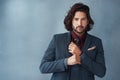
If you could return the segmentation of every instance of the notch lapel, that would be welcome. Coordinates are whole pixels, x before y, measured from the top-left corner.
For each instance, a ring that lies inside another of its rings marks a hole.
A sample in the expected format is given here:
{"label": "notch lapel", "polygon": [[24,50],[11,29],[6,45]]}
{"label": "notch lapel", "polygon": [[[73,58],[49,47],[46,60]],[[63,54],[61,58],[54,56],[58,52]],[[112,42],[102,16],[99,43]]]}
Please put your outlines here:
{"label": "notch lapel", "polygon": [[71,33],[69,31],[66,36],[66,38],[65,42],[66,40],[65,45],[66,49],[65,47],[66,51],[66,56],[65,54],[66,58],[67,58],[71,56],[73,54],[69,53],[68,48],[69,45],[71,41]]}
{"label": "notch lapel", "polygon": [[90,44],[91,40],[91,38],[89,34],[87,34],[86,37],[84,45],[82,49],[82,50],[84,54],[87,50]]}

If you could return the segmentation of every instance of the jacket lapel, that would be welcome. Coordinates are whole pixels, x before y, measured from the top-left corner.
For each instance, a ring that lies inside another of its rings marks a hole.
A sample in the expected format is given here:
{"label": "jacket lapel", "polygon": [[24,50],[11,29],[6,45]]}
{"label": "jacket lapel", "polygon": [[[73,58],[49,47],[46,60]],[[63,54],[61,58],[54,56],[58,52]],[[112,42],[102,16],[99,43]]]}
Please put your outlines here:
{"label": "jacket lapel", "polygon": [[[65,37],[65,41],[64,39],[65,43],[65,46],[64,44],[65,48],[66,54],[65,53],[66,58],[71,56],[71,53],[68,52],[68,47],[71,41],[71,34],[72,33],[68,32]],[[89,46],[91,42],[91,38],[89,34],[87,34],[86,37],[84,45],[82,49],[83,52],[86,52],[89,47]]]}
{"label": "jacket lapel", "polygon": [[71,55],[71,53],[69,53],[68,48],[69,45],[71,41],[71,33],[69,31],[66,36],[66,41],[65,39],[66,43],[65,45],[66,47],[66,57],[70,57]]}
{"label": "jacket lapel", "polygon": [[91,42],[91,38],[89,34],[87,34],[86,37],[84,45],[82,49],[83,52],[86,52]]}

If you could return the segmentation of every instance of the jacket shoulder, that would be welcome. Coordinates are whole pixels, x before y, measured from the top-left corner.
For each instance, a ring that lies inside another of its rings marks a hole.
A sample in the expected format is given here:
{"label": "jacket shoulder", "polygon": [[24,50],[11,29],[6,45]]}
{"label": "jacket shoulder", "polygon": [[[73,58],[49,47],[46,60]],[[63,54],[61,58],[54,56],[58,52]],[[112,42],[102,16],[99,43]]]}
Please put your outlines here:
{"label": "jacket shoulder", "polygon": [[55,34],[54,37],[57,38],[65,38],[69,36],[70,34],[70,32],[66,32],[66,33]]}
{"label": "jacket shoulder", "polygon": [[100,38],[90,34],[87,35],[93,40],[101,41],[101,39]]}

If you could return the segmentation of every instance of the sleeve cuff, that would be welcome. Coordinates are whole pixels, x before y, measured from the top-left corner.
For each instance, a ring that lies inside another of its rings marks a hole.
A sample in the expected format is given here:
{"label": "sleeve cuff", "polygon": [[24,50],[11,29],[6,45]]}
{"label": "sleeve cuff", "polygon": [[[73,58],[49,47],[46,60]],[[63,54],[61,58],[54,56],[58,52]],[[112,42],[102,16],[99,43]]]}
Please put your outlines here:
{"label": "sleeve cuff", "polygon": [[67,70],[68,68],[67,63],[67,59],[68,58],[64,59],[64,65]]}

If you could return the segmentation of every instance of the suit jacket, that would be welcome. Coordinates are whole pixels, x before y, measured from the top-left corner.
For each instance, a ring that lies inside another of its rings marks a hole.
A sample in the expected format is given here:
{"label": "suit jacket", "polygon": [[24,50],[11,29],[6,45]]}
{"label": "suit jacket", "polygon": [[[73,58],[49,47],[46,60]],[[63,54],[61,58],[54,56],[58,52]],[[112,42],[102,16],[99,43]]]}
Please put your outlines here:
{"label": "suit jacket", "polygon": [[[54,35],[54,36],[49,45],[44,55],[39,68],[42,73],[53,73],[52,78],[51,76],[51,80],[71,80],[69,79],[70,77],[70,70],[68,65],[67,67],[66,58],[70,57],[70,53],[68,51],[68,47],[71,41],[71,36],[70,32],[66,32],[68,33],[58,34]],[[81,63],[79,66],[78,73],[79,71],[79,75],[81,79],[79,80],[94,80],[94,75],[96,75],[100,77],[103,77],[105,75],[106,69],[105,65],[104,52],[102,44],[101,39],[98,38],[89,34],[88,35],[87,33],[86,38],[84,45],[82,49],[83,52],[81,56],[80,57],[82,62]]]}

